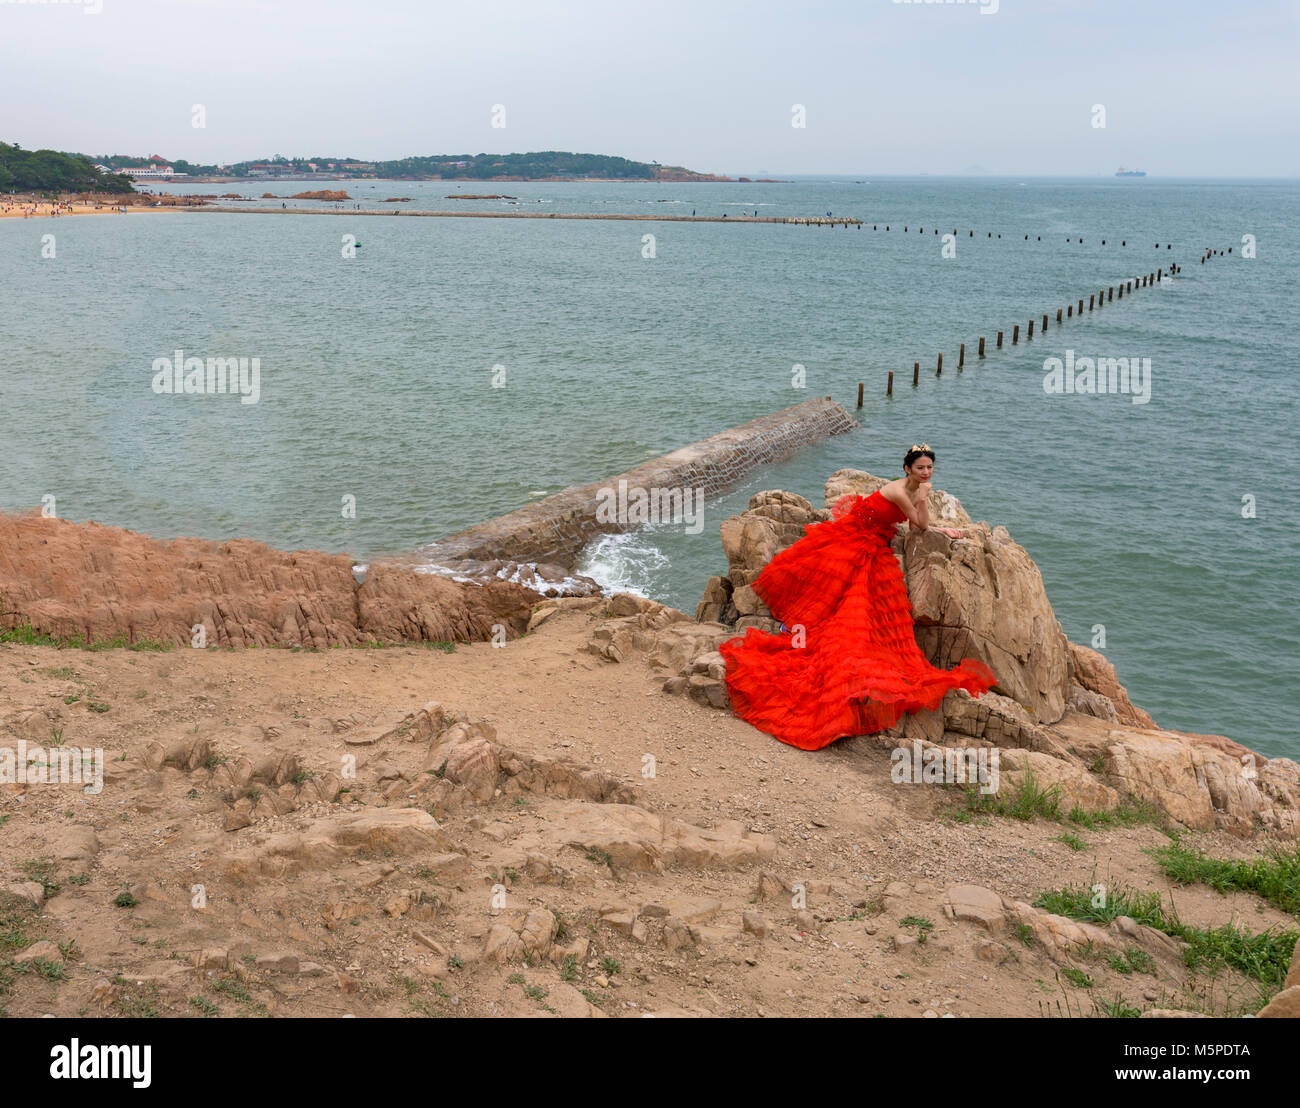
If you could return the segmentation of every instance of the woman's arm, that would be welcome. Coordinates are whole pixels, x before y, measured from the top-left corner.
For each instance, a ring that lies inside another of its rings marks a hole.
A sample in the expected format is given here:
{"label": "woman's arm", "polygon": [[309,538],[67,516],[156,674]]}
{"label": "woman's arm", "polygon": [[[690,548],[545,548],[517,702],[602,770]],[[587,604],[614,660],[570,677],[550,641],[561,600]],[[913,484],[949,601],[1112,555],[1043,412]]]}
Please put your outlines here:
{"label": "woman's arm", "polygon": [[[892,502],[896,504],[905,515],[910,526],[922,533],[931,529],[928,505],[928,498],[932,483],[926,482],[918,487],[917,499],[913,501],[903,491],[894,496],[883,494]],[[951,538],[958,538],[964,536],[964,531],[955,528],[935,527],[933,529]]]}
{"label": "woman's arm", "polygon": [[[926,514],[923,519],[917,504],[902,490],[895,488],[881,494],[904,514],[909,525],[920,531],[924,531],[929,528],[928,515],[928,507],[925,508]],[[920,504],[925,505],[925,496],[928,492],[929,484],[920,487],[925,491],[921,497]]]}

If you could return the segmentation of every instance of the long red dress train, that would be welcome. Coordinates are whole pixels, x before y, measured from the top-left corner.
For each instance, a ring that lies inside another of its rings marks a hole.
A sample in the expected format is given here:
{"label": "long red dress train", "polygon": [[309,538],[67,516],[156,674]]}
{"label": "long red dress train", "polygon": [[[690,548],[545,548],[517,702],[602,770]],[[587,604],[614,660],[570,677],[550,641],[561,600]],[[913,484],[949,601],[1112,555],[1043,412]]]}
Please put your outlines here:
{"label": "long red dress train", "polygon": [[[805,537],[775,556],[752,586],[788,631],[777,635],[753,628],[721,645],[733,712],[759,729],[803,750],[819,749],[841,737],[873,733],[893,726],[903,713],[935,709],[948,691],[959,687],[980,696],[996,683],[996,675],[984,662],[968,657],[951,671],[933,667],[917,646],[906,584],[891,545],[896,525],[907,517],[877,490],[868,496],[848,495],[833,505],[832,520],[806,526]],[[794,645],[802,627],[802,646]]]}

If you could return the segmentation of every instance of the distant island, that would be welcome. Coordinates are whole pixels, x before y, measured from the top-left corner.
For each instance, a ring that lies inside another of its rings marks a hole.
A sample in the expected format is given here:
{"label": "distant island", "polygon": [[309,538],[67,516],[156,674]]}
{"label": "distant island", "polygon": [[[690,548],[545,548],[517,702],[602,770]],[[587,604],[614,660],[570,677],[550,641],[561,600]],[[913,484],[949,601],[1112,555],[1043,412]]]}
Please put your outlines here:
{"label": "distant island", "polygon": [[97,168],[87,156],[44,149],[32,151],[22,149],[20,145],[0,143],[0,192],[85,192],[118,194],[134,192],[131,180],[127,177]]}
{"label": "distant island", "polygon": [[416,156],[396,160],[371,162],[340,156],[287,157],[279,155],[263,160],[221,164],[194,164],[183,159],[168,160],[158,155],[99,155],[92,160],[106,172],[124,174],[136,180],[343,179],[541,181],[553,180],[703,182],[752,181],[744,177],[735,178],[695,172],[680,166],[666,166],[657,162],[643,163],[616,156],[555,151],[502,154],[452,154]]}

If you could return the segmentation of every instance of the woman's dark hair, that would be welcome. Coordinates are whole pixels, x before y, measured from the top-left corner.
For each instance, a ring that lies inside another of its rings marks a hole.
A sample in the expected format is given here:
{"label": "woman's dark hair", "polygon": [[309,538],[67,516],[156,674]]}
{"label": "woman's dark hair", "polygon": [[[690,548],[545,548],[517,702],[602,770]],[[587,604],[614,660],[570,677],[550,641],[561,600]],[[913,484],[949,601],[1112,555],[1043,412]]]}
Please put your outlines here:
{"label": "woman's dark hair", "polygon": [[933,463],[937,460],[934,451],[929,448],[927,444],[921,444],[920,448],[914,445],[906,454],[904,458],[904,467],[909,467],[918,459],[923,456],[928,456]]}

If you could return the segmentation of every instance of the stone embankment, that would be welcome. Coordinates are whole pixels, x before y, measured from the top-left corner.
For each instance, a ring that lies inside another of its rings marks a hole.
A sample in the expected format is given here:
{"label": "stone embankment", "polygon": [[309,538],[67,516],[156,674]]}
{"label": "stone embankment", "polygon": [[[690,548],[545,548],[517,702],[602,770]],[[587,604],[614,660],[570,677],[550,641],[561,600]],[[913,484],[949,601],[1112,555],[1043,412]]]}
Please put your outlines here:
{"label": "stone embankment", "polygon": [[[394,216],[448,218],[527,219],[673,222],[736,224],[776,224],[810,226],[837,226],[862,228],[862,220],[852,217],[817,217],[684,215],[636,213],[594,213],[466,210],[458,211],[430,210],[323,209],[254,207],[242,208],[211,206],[194,209],[219,214],[331,215],[362,216]],[[509,199],[505,196],[470,197],[466,196],[453,199]]]}
{"label": "stone embankment", "polygon": [[594,535],[633,530],[639,523],[602,518],[602,490],[618,490],[624,481],[629,498],[642,489],[648,498],[654,490],[701,490],[707,499],[725,490],[756,467],[786,459],[812,443],[860,426],[843,407],[827,398],[815,398],[723,432],[647,462],[627,472],[593,484],[574,487],[426,546],[418,553],[429,561],[445,565],[474,561],[510,560],[555,563],[568,569]]}

